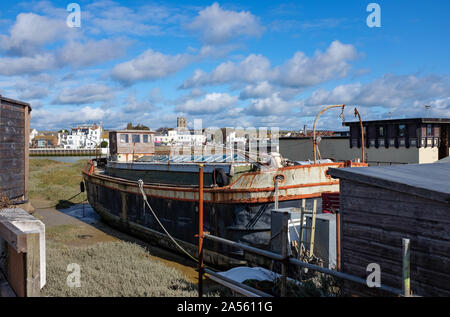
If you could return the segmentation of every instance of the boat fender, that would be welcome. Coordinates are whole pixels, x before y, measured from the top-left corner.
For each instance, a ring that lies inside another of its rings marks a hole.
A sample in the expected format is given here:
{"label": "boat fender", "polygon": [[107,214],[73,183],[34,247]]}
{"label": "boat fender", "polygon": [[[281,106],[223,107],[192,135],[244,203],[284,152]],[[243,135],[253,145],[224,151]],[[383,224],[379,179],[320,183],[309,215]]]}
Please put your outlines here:
{"label": "boat fender", "polygon": [[220,187],[228,186],[230,182],[230,180],[228,176],[226,174],[223,168],[218,168],[214,170],[214,175],[216,182],[216,184]]}

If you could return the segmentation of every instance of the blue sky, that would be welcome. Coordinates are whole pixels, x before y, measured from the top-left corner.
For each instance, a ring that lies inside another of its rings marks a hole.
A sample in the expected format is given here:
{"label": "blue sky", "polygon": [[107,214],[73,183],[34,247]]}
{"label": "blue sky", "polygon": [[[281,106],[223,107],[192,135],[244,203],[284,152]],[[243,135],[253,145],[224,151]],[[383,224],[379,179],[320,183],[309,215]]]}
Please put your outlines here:
{"label": "blue sky", "polygon": [[[346,103],[346,121],[354,120],[352,108],[357,107],[366,120],[393,117],[419,117],[425,115],[424,104],[431,105],[430,117],[450,117],[450,18],[450,3],[446,0],[422,1],[377,1],[381,9],[381,27],[368,28],[366,21],[368,1],[230,1],[108,1],[77,1],[81,9],[81,28],[69,28],[66,23],[68,1],[38,1],[28,2],[2,1],[0,5],[0,95],[29,102],[33,106],[31,127],[43,130],[60,129],[83,123],[103,122],[105,128],[122,128],[129,122],[146,124],[154,129],[164,126],[174,127],[178,115],[185,115],[191,125],[194,119],[203,119],[203,127],[279,127],[283,129],[302,129],[304,124],[311,126],[315,116],[325,105]],[[339,114],[331,111],[320,120],[321,128],[340,128]]]}

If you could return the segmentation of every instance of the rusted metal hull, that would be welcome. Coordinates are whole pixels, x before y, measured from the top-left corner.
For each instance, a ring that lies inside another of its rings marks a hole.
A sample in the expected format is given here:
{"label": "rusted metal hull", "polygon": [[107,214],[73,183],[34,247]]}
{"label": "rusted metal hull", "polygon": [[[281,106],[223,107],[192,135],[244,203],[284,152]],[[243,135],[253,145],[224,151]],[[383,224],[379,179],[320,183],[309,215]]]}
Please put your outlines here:
{"label": "rusted metal hull", "polygon": [[[279,186],[279,208],[300,207],[304,198],[308,205],[312,199],[320,199],[321,192],[335,192],[339,190],[338,182],[325,175],[328,167],[340,167],[341,163],[310,166],[298,166],[263,172],[244,173],[233,183],[225,187],[204,188],[204,230],[216,236],[262,248],[269,247],[271,210],[274,206],[274,177],[283,174],[284,180]],[[91,168],[83,172],[90,204],[107,222],[121,229],[168,247],[172,247],[159,225],[144,204],[137,182],[105,175]],[[166,229],[195,256],[197,252],[198,214],[198,188],[191,187],[166,186],[159,184],[144,184],[144,190],[153,209]],[[231,263],[230,259],[242,259],[241,251],[209,241],[205,241],[205,260],[216,265],[226,265]]]}

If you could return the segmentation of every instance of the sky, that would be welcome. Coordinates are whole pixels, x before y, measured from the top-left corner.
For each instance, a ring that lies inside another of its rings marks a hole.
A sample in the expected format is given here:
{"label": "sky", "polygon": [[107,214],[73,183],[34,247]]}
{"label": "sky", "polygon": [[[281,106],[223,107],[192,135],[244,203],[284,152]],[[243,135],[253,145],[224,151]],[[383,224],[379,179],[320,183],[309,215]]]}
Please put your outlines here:
{"label": "sky", "polygon": [[[57,130],[87,123],[102,123],[106,129],[124,128],[128,122],[144,124],[155,130],[161,127],[175,127],[177,116],[187,116],[188,126],[193,127],[194,119],[202,119],[203,127],[277,127],[283,130],[301,130],[305,124],[311,128],[317,114],[327,105],[346,104],[345,121],[354,121],[354,107],[358,108],[364,120],[416,117],[450,117],[450,2],[446,0],[421,1],[391,0],[378,2],[380,27],[369,27],[367,20],[373,21],[375,11],[366,9],[372,1],[352,0],[260,1],[78,1],[81,24],[67,23],[69,1],[38,1],[22,2],[2,0],[0,4],[0,92],[2,96],[28,102],[32,105],[31,127],[40,130]],[[338,109],[326,111],[317,126],[322,129],[343,129]],[[424,105],[432,106],[427,113]]]}

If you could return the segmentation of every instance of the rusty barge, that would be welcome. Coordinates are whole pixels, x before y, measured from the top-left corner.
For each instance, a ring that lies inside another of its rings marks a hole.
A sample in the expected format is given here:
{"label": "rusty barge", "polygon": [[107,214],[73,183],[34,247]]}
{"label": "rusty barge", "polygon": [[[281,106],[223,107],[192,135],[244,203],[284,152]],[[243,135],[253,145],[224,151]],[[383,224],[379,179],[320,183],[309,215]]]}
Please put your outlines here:
{"label": "rusty barge", "polygon": [[[153,209],[164,226],[182,246],[192,254],[197,253],[198,209],[198,162],[184,163],[135,162],[131,163],[109,161],[104,168],[96,167],[91,161],[83,172],[90,204],[106,222],[120,229],[165,247],[174,248],[173,244],[145,206],[137,181],[139,178],[144,180],[144,190]],[[270,240],[270,212],[274,207],[276,198],[275,183],[279,181],[277,195],[279,207],[300,207],[303,200],[320,199],[322,192],[339,192],[339,181],[331,179],[327,172],[328,168],[345,167],[346,163],[336,163],[284,166],[260,169],[253,163],[204,163],[204,230],[220,237],[262,248],[268,248]],[[218,265],[237,264],[242,258],[242,254],[232,248],[206,242],[205,261]]]}
{"label": "rusty barge", "polygon": [[[309,162],[295,162],[283,159],[279,153],[268,150],[255,154],[248,151],[229,151],[220,153],[195,155],[188,154],[166,155],[154,155],[153,132],[134,130],[123,130],[110,132],[110,158],[96,161],[90,161],[83,172],[89,202],[105,222],[122,230],[154,243],[170,248],[176,249],[175,243],[164,233],[163,226],[183,248],[195,256],[197,252],[199,185],[199,165],[203,165],[203,190],[204,230],[216,236],[264,249],[269,248],[271,233],[271,211],[276,205],[280,208],[301,207],[304,202],[307,208],[313,205],[313,200],[317,200],[320,209],[322,193],[339,192],[339,181],[332,179],[327,169],[354,166],[366,166],[366,164],[349,162],[341,163],[329,160]],[[241,250],[206,240],[205,249],[205,261],[217,265],[242,264],[244,258]],[[143,194],[145,194],[155,215],[151,213],[145,204]],[[143,181],[143,187],[139,187],[139,180]]]}

